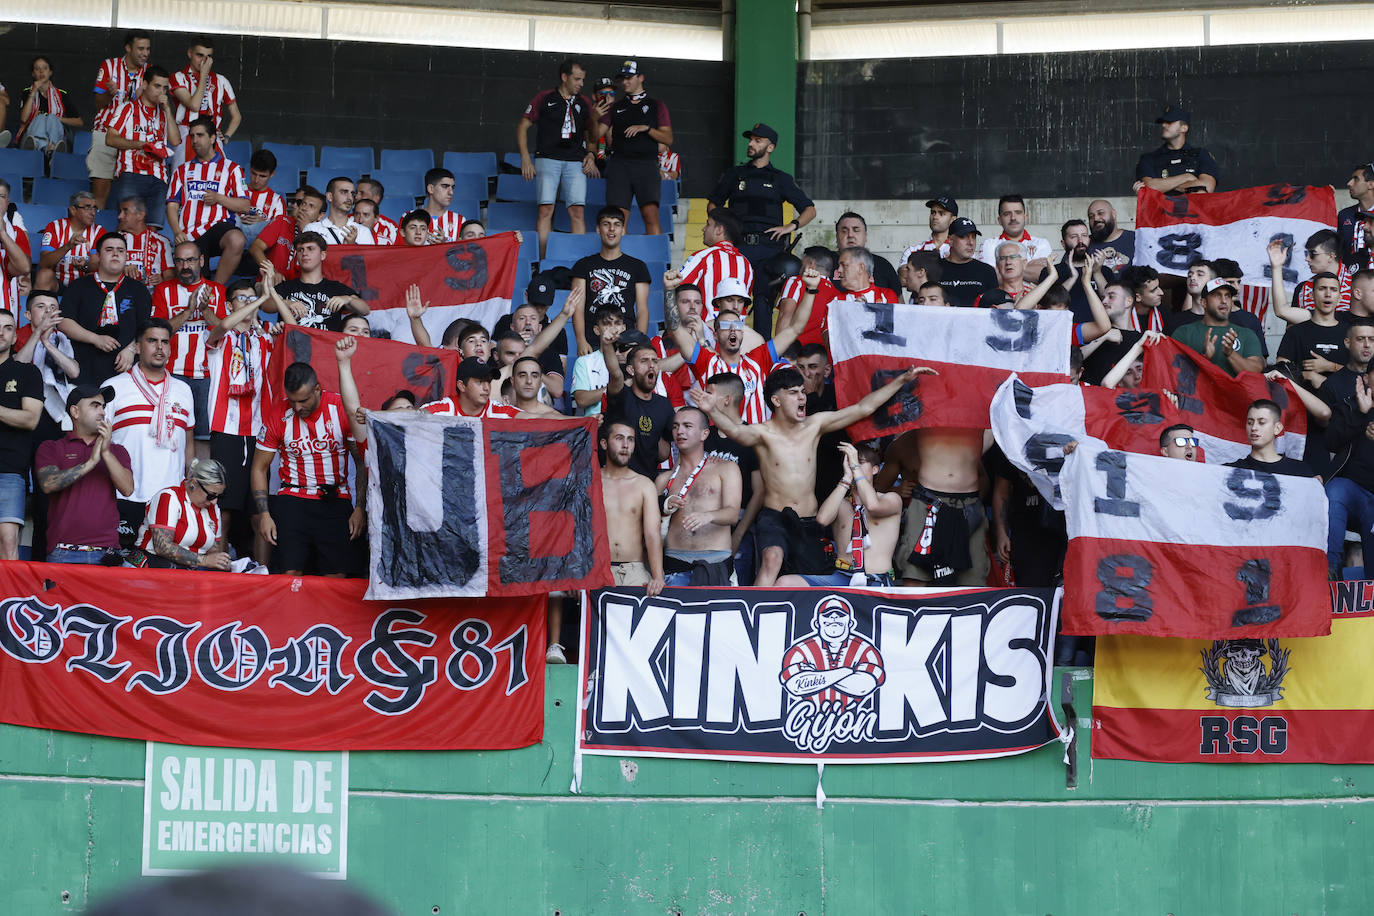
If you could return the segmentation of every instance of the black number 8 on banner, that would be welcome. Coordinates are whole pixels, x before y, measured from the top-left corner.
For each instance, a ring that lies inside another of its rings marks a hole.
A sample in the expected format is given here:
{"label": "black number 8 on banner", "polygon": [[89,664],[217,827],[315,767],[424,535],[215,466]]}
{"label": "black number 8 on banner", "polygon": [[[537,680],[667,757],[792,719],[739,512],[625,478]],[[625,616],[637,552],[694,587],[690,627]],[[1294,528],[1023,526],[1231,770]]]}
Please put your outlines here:
{"label": "black number 8 on banner", "polygon": [[[1099,559],[1096,574],[1102,587],[1095,599],[1095,613],[1105,621],[1145,622],[1151,619],[1154,611],[1152,598],[1148,590],[1153,578],[1154,568],[1146,558],[1132,554],[1110,554]],[[1270,598],[1271,565],[1267,559],[1256,558],[1243,561],[1234,577],[1245,587],[1246,606],[1233,612],[1230,626],[1241,627],[1272,623],[1281,617],[1281,608],[1276,604],[1267,603]]]}

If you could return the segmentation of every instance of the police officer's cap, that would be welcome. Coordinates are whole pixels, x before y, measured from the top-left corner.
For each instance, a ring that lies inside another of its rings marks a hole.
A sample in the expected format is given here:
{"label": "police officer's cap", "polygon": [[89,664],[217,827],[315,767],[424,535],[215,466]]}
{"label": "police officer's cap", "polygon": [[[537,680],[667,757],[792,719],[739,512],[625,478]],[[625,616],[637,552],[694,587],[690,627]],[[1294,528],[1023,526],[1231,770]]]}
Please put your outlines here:
{"label": "police officer's cap", "polygon": [[940,207],[952,214],[957,216],[959,212],[958,204],[950,195],[946,194],[934,197],[925,203],[928,208]]}
{"label": "police officer's cap", "polygon": [[1178,121],[1189,123],[1191,122],[1191,117],[1190,112],[1180,106],[1174,105],[1170,105],[1166,109],[1159,117],[1155,119],[1155,123],[1160,124]]}
{"label": "police officer's cap", "polygon": [[777,144],[779,139],[777,131],[767,124],[761,122],[755,124],[752,128],[743,132],[742,136],[747,139],[754,137],[758,137],[772,143]]}

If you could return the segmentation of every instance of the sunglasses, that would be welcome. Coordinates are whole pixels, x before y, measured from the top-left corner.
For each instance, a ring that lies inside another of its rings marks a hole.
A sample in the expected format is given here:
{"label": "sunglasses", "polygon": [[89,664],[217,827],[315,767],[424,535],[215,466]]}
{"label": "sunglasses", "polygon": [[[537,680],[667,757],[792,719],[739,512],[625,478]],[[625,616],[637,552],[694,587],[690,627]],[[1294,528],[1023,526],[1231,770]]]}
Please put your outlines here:
{"label": "sunglasses", "polygon": [[207,489],[204,484],[203,484],[196,480],[196,484],[203,494],[208,502],[214,502],[223,496],[225,491],[223,490],[217,492],[213,492]]}
{"label": "sunglasses", "polygon": [[1171,439],[1173,445],[1180,447],[1193,447],[1195,448],[1199,446],[1199,439],[1195,437],[1176,436]]}
{"label": "sunglasses", "polygon": [[745,327],[745,323],[741,320],[727,320],[719,322],[719,326],[721,330],[743,330]]}

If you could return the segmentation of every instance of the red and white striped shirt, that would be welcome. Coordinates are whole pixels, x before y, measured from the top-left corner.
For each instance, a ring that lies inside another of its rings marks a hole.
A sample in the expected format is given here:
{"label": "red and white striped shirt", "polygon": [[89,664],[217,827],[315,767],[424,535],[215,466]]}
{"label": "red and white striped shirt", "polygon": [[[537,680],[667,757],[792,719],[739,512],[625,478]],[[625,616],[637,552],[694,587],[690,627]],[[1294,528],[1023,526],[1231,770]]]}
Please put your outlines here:
{"label": "red and white striped shirt", "polygon": [[[206,345],[209,323],[196,311],[174,332],[171,342],[171,356],[166,369],[174,375],[192,378],[207,378],[209,374]],[[211,280],[203,279],[187,288],[174,279],[159,283],[153,293],[152,317],[173,321],[188,305],[203,286],[210,287],[209,304],[217,321],[228,316],[225,287]]]}
{"label": "red and white striped shirt", "polygon": [[828,315],[831,302],[835,301],[856,303],[863,302],[880,302],[895,303],[899,301],[895,292],[872,285],[860,291],[852,292],[839,289],[827,281],[822,281],[818,287],[808,321],[796,340],[801,345],[816,343],[825,344],[825,335],[828,331]]}
{"label": "red and white striped shirt", "polygon": [[181,165],[173,173],[168,192],[168,202],[180,204],[179,222],[189,238],[195,240],[217,224],[232,219],[230,211],[220,204],[205,203],[204,196],[211,192],[229,197],[246,198],[246,185],[240,167],[217,153],[209,163],[193,157]]}
{"label": "red and white striped shirt", "polygon": [[1158,308],[1149,309],[1148,328],[1142,328],[1138,312],[1135,307],[1128,308],[1127,315],[1131,328],[1136,331],[1157,331],[1161,333],[1165,332],[1162,314],[1162,309]]}
{"label": "red and white striped shirt", "polygon": [[209,402],[211,431],[238,436],[253,436],[262,424],[262,400],[266,387],[266,372],[272,349],[272,339],[268,334],[248,330],[226,333],[215,345],[207,345],[210,385]]}
{"label": "red and white striped shirt", "polygon": [[126,232],[122,234],[126,242],[127,254],[127,263],[136,267],[141,271],[140,279],[152,290],[162,281],[162,274],[171,267],[171,245],[165,237],[149,228],[138,234]]}
{"label": "red and white striped shirt", "polygon": [[437,234],[445,241],[451,242],[459,240],[461,229],[464,219],[462,215],[452,211],[446,210],[437,217],[430,215],[430,232]]}
{"label": "red and white striped shirt", "polygon": [[[182,137],[186,136],[186,129],[199,116],[209,116],[219,129],[224,110],[229,104],[237,102],[232,86],[227,79],[212,71],[207,75],[208,83],[202,98],[199,110],[194,112],[177,102],[175,116],[178,124],[182,126]],[[169,92],[174,93],[178,89],[184,89],[194,96],[200,75],[189,65],[171,76]]]}
{"label": "red and white striped shirt", "polygon": [[372,230],[377,245],[394,246],[399,242],[399,227],[397,223],[384,216],[378,214]]}
{"label": "red and white striped shirt", "polygon": [[[872,643],[857,635],[850,635],[841,645],[837,652],[833,652],[821,637],[814,636],[794,644],[784,655],[782,678],[784,684],[800,674],[834,670],[840,668],[852,668],[855,673],[863,672],[872,675],[880,686],[885,681],[885,675],[881,657]],[[840,708],[861,702],[863,698],[855,697],[831,687],[808,696],[807,700],[818,705],[830,702],[838,704]]]}
{"label": "red and white striped shirt", "polygon": [[912,253],[919,251],[933,251],[938,253],[939,257],[946,258],[949,252],[949,241],[937,242],[933,239],[928,239],[920,244],[907,246],[902,252],[899,265],[907,263]]}
{"label": "red and white striped shirt", "polygon": [[291,408],[278,405],[270,412],[265,412],[256,445],[257,450],[281,453],[281,494],[310,499],[320,499],[320,486],[335,486],[340,497],[351,498],[348,485],[350,480],[348,443],[352,441],[349,422],[340,394],[326,391],[322,393],[319,405],[312,415],[303,419]]}
{"label": "red and white striped shirt", "polygon": [[[112,132],[132,141],[137,141],[143,144],[154,143],[166,144],[166,130],[161,109],[146,105],[139,99],[121,104],[112,116],[107,132]],[[167,162],[138,149],[119,149],[116,162],[116,175],[128,173],[149,175],[165,182],[167,178]]]}
{"label": "red and white striped shirt", "polygon": [[[1343,264],[1339,268],[1337,274],[1339,282],[1340,296],[1336,311],[1349,311],[1351,296],[1351,280],[1353,275],[1347,266]],[[1312,281],[1309,279],[1297,285],[1294,291],[1293,300],[1295,307],[1310,309],[1314,307],[1312,288]]]}
{"label": "red and white striped shirt", "polygon": [[[5,249],[0,245],[0,306],[18,315],[20,302],[19,287],[19,277],[11,276],[6,268],[9,256]],[[32,253],[27,232],[12,225],[7,216],[0,215],[5,222],[5,228],[23,251],[31,257]]]}
{"label": "red and white striped shirt", "polygon": [[462,411],[457,399],[447,397],[440,400],[427,403],[419,407],[423,411],[434,415],[447,416],[477,416],[491,418],[515,418],[520,414],[520,410],[510,405],[502,404],[489,400],[485,408],[478,414],[468,414]]}
{"label": "red and white striped shirt", "polygon": [[154,554],[152,530],[158,528],[168,531],[176,544],[192,552],[203,555],[214,547],[222,532],[222,518],[217,503],[211,502],[204,507],[195,506],[186,491],[186,482],[159,491],[148,505],[138,539],[138,547],[150,554]]}
{"label": "red and white striped shirt", "polygon": [[718,373],[730,372],[739,376],[745,385],[741,408],[741,417],[745,423],[762,423],[771,418],[771,410],[763,398],[764,381],[779,359],[771,340],[764,344],[746,353],[741,353],[737,364],[732,365],[715,351],[698,344],[690,362],[692,373],[698,383],[704,386],[707,379]]}
{"label": "red and white striped shirt", "polygon": [[[105,232],[101,227],[93,223],[79,236],[77,242],[58,263],[55,269],[58,282],[61,286],[66,286],[87,272],[82,270],[75,262],[84,260],[89,266],[98,239]],[[67,244],[73,237],[76,227],[70,218],[52,221],[43,230],[40,252],[44,253],[57,250]]]}
{"label": "red and white striped shirt", "polygon": [[244,190],[253,207],[265,216],[267,222],[285,214],[285,205],[282,196],[269,187],[265,187],[260,190],[253,190],[245,184]]}
{"label": "red and white striped shirt", "polygon": [[1268,284],[1260,285],[1242,283],[1237,301],[1242,309],[1255,315],[1262,325],[1266,322],[1271,300],[1271,290]]}
{"label": "red and white striped shirt", "polygon": [[748,290],[753,290],[753,270],[748,260],[729,242],[724,241],[699,251],[686,261],[681,271],[682,282],[695,285],[701,289],[704,303],[702,321],[709,324],[714,318],[716,313],[713,303],[717,285],[728,276],[740,279]]}
{"label": "red and white striped shirt", "polygon": [[131,73],[127,70],[124,58],[120,56],[107,59],[102,62],[96,74],[93,89],[97,95],[110,95],[109,85],[114,84],[113,100],[109,105],[98,112],[93,123],[93,132],[107,132],[114,110],[120,105],[135,98],[141,89],[143,76],[147,65],[143,65],[137,72]]}

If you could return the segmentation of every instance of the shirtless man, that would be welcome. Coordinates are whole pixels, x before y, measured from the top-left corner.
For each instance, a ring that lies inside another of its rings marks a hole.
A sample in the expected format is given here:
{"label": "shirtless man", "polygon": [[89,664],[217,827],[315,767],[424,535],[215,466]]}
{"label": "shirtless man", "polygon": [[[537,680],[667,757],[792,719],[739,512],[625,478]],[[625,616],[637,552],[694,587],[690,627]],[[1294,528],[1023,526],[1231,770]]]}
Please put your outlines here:
{"label": "shirtless man", "polygon": [[665,495],[664,510],[669,516],[664,565],[669,586],[721,586],[737,584],[733,566],[732,530],[740,518],[742,479],[736,462],[709,458],[705,446],[711,431],[706,414],[696,407],[684,406],[676,412],[671,431],[680,456],[674,471],[661,473],[656,480],[656,489]]}
{"label": "shirtless man", "polygon": [[603,426],[600,439],[607,459],[602,471],[602,485],[613,576],[616,586],[646,586],[646,595],[657,596],[664,586],[660,514],[653,483],[628,467],[636,444],[636,430],[621,419],[611,418]]}
{"label": "shirtless man", "polygon": [[836,411],[821,411],[807,416],[804,380],[800,372],[788,366],[770,373],[764,385],[764,397],[773,412],[770,421],[747,425],[722,407],[718,399],[704,391],[693,392],[696,404],[706,411],[724,435],[757,451],[765,491],[764,504],[755,523],[755,539],[762,556],[754,585],[772,586],[788,561],[788,571],[798,574],[819,574],[825,565],[821,544],[824,532],[814,519],[819,505],[814,492],[817,448],[820,437],[872,415],[920,374],[937,374],[933,368],[914,366],[854,404]]}
{"label": "shirtless man", "polygon": [[866,443],[856,446],[846,441],[837,444],[845,462],[841,480],[823,502],[817,514],[817,523],[827,526],[838,516],[844,503],[851,501],[853,524],[848,546],[837,544],[837,553],[850,555],[861,572],[852,573],[840,571],[827,575],[783,576],[778,579],[777,587],[803,587],[807,586],[838,587],[854,586],[889,587],[894,584],[892,577],[893,555],[898,539],[902,510],[902,499],[897,493],[876,491],[871,483],[881,462],[877,449]]}
{"label": "shirtless man", "polygon": [[981,531],[985,520],[979,477],[982,455],[991,443],[991,432],[977,429],[929,428],[902,433],[888,448],[885,463],[873,485],[881,492],[912,491],[906,514],[906,526],[897,548],[895,565],[904,586],[955,585],[985,585],[990,562]]}
{"label": "shirtless man", "polygon": [[511,373],[509,381],[512,389],[512,403],[520,412],[520,419],[543,418],[563,418],[563,414],[539,399],[539,393],[543,383],[543,372],[538,357],[521,354],[510,367]]}

